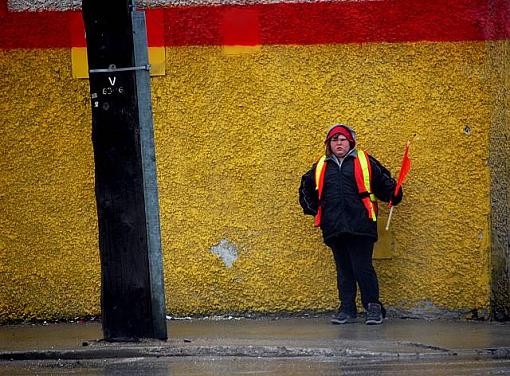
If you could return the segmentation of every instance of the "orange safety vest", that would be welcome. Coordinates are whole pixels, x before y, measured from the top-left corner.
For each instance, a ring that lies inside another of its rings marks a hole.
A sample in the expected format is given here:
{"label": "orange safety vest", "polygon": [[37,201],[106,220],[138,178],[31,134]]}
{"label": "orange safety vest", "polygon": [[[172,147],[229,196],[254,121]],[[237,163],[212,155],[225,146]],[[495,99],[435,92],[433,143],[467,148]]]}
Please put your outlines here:
{"label": "orange safety vest", "polygon": [[[368,213],[369,219],[375,222],[377,219],[376,215],[377,209],[375,196],[372,192],[371,187],[371,166],[369,160],[369,154],[365,151],[358,151],[354,164],[354,173],[356,182],[361,199]],[[317,213],[315,217],[315,226],[320,226],[321,222],[322,209],[320,203],[324,182],[324,178],[326,167],[326,156],[322,156],[319,160],[316,165],[315,175],[316,189],[318,193],[319,205]]]}

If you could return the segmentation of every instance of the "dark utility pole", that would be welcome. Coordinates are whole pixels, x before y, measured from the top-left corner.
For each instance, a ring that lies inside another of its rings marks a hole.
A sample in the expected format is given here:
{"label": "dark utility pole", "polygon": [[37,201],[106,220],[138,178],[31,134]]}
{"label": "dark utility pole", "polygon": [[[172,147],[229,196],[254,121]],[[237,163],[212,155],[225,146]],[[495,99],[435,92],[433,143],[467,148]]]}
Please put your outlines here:
{"label": "dark utility pole", "polygon": [[144,13],[134,10],[134,1],[122,0],[83,0],[82,8],[86,32],[92,111],[92,137],[95,161],[95,184],[99,229],[99,239],[102,280],[101,302],[104,339],[112,341],[128,341],[143,338],[167,339],[160,233],[158,198],[151,104],[149,67]]}

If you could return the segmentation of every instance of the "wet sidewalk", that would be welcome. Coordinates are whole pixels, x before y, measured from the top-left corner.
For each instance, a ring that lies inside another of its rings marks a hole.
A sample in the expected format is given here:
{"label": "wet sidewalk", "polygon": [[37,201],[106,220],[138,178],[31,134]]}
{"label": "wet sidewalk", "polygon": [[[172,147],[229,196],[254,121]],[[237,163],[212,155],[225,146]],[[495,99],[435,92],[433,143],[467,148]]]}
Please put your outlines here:
{"label": "wet sidewalk", "polygon": [[331,325],[327,315],[309,317],[289,318],[263,318],[253,319],[224,317],[220,318],[167,320],[169,340],[165,341],[145,341],[130,343],[110,343],[100,340],[102,336],[101,322],[84,322],[51,324],[0,326],[0,360],[42,360],[46,359],[63,360],[129,358],[137,357],[224,356],[269,358],[290,357],[339,357],[349,359],[369,358],[378,359],[433,359],[455,357],[483,359],[510,359],[510,323],[466,321],[387,319],[381,326],[366,326],[361,319],[358,323],[345,325]]}

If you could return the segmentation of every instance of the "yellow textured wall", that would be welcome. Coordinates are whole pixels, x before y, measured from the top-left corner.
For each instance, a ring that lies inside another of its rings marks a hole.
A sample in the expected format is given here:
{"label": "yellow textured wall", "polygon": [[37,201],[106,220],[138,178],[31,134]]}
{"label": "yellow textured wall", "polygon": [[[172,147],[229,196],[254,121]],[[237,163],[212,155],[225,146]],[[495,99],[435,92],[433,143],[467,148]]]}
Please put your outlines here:
{"label": "yellow textured wall", "polygon": [[71,79],[70,49],[56,50],[30,50],[0,51],[0,87],[3,97],[0,106],[1,121],[0,144],[2,155],[0,162],[0,212],[0,319],[41,319],[98,314],[100,277],[93,175],[94,164],[90,134],[91,123],[88,96],[88,82]]}
{"label": "yellow textured wall", "polygon": [[[361,145],[396,172],[405,141],[414,134],[419,134],[412,151],[413,169],[406,187],[406,200],[397,210],[393,226],[396,247],[394,259],[377,262],[383,298],[389,305],[411,308],[425,301],[447,309],[487,308],[489,299],[489,256],[488,252],[489,174],[486,164],[489,121],[488,86],[483,74],[486,67],[484,43],[423,44],[284,47],[265,47],[255,55],[225,56],[220,48],[180,48],[167,50],[168,77],[154,81],[155,118],[157,130],[158,149],[164,242],[169,309],[179,312],[202,312],[213,309],[299,310],[305,308],[333,308],[337,303],[332,260],[310,218],[303,218],[295,199],[300,176],[318,155],[324,132],[337,116],[357,129]],[[226,239],[240,247],[239,258],[232,269],[226,269],[218,258],[208,250],[222,239]]]}
{"label": "yellow textured wall", "polygon": [[[167,310],[178,315],[216,312],[326,310],[337,306],[333,261],[310,217],[304,217],[296,199],[300,177],[321,153],[324,133],[337,117],[358,131],[359,143],[397,174],[405,141],[417,133],[411,152],[413,167],[404,188],[405,200],[395,211],[392,227],[395,248],[391,260],[376,260],[383,302],[394,308],[422,313],[488,309],[490,296],[490,263],[489,216],[490,173],[487,165],[492,104],[486,48],[483,43],[423,43],[313,46],[264,46],[251,54],[225,55],[221,47],[167,48],[166,76],[152,79]],[[99,313],[100,278],[94,193],[88,82],[71,79],[70,50],[0,52],[1,88],[7,99],[1,105],[3,124],[0,146],[5,154],[2,167],[0,282],[0,319],[47,318]],[[219,246],[224,253],[235,248],[238,256],[230,268],[213,251]]]}

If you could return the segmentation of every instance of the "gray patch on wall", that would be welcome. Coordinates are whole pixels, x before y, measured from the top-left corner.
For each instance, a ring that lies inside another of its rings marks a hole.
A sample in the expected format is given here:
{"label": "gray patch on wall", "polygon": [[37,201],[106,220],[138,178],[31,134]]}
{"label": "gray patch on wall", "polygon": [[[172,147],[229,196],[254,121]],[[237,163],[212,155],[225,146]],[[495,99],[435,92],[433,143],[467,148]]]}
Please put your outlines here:
{"label": "gray patch on wall", "polygon": [[231,268],[233,264],[238,258],[237,247],[232,243],[225,239],[222,239],[218,245],[211,247],[210,251],[214,254],[221,258],[227,268]]}

